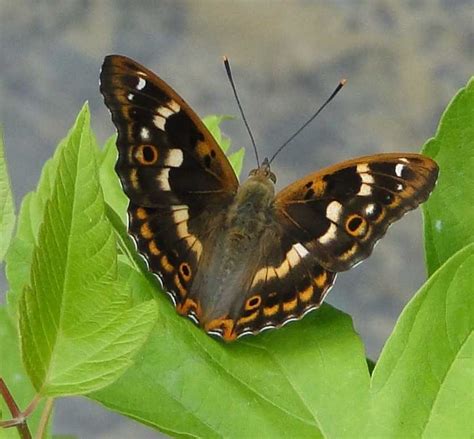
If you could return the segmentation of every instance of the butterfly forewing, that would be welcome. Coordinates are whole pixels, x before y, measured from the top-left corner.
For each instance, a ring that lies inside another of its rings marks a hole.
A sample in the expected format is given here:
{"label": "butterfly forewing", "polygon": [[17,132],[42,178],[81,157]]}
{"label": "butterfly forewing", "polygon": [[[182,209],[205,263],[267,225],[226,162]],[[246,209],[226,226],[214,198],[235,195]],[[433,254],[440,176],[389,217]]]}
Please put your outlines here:
{"label": "butterfly forewing", "polygon": [[200,119],[174,90],[149,70],[132,60],[122,56],[112,55],[105,58],[101,72],[101,83],[100,88],[118,131],[117,145],[119,150],[119,157],[116,167],[125,191],[130,198],[142,205],[150,206],[176,204],[186,201],[190,204],[202,205],[202,198],[213,201],[235,193],[238,187],[238,181],[226,157]]}
{"label": "butterfly forewing", "polygon": [[343,271],[369,256],[375,244],[384,234],[389,225],[427,199],[437,179],[438,167],[434,161],[418,154],[398,154],[394,153],[363,157],[345,162],[310,175],[294,183],[283,190],[277,195],[275,202],[277,213],[282,223],[297,242],[303,243],[306,249],[311,252],[324,267],[332,271]]}

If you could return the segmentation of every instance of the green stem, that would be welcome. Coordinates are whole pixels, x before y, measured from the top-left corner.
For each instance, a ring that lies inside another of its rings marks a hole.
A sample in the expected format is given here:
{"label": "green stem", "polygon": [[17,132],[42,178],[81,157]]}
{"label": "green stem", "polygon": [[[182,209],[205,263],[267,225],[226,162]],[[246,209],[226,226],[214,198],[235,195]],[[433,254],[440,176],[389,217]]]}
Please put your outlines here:
{"label": "green stem", "polygon": [[45,406],[42,413],[40,421],[35,437],[35,439],[42,439],[46,437],[46,432],[49,420],[53,407],[54,403],[54,399],[52,398],[47,398],[45,404]]}

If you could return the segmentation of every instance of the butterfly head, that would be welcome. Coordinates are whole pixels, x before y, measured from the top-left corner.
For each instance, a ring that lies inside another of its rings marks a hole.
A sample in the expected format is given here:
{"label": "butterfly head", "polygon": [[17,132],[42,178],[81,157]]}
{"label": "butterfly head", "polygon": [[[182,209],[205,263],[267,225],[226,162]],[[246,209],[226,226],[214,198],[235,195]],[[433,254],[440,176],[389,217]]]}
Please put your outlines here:
{"label": "butterfly head", "polygon": [[250,177],[254,177],[255,179],[264,180],[268,180],[272,182],[274,185],[276,182],[276,175],[271,171],[269,162],[268,158],[265,158],[261,165],[257,168],[250,171],[249,176]]}

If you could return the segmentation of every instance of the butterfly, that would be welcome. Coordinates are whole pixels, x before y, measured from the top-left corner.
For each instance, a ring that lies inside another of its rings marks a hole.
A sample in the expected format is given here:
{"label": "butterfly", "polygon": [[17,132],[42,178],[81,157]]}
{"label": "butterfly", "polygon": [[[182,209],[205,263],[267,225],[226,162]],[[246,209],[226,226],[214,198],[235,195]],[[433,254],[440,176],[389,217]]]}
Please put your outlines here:
{"label": "butterfly", "polygon": [[400,153],[377,154],[346,161],[308,175],[275,194],[276,178],[267,159],[240,184],[227,158],[201,120],[185,101],[165,82],[148,69],[125,56],[111,55],[105,58],[100,75],[100,89],[118,132],[118,159],[115,168],[128,199],[129,232],[152,272],[156,274],[171,297],[179,314],[189,317],[208,333],[230,341],[296,320],[320,306],[334,282],[338,272],[347,270],[370,255],[376,242],[384,235],[389,225],[427,199],[436,182],[439,168],[434,161],[420,154]]}

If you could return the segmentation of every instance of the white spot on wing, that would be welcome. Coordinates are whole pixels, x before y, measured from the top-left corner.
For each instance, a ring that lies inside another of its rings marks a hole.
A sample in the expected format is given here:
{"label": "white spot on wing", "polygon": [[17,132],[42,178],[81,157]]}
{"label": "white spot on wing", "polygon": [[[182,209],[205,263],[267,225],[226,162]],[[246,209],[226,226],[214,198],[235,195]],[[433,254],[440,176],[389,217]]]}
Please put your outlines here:
{"label": "white spot on wing", "polygon": [[333,201],[327,206],[326,213],[327,218],[336,223],[338,223],[342,212],[342,204],[337,201]]}
{"label": "white spot on wing", "polygon": [[374,215],[373,214],[375,210],[375,204],[371,203],[367,205],[365,209],[365,214],[368,216]]}
{"label": "white spot on wing", "polygon": [[368,164],[364,163],[365,164],[361,164],[357,165],[357,172],[360,174],[369,172],[369,168]]}
{"label": "white spot on wing", "polygon": [[187,223],[185,220],[177,225],[177,229],[176,229],[178,237],[181,238],[185,238],[189,236],[190,236],[188,229]]}
{"label": "white spot on wing", "polygon": [[176,224],[180,223],[189,219],[188,209],[187,208],[185,209],[174,210],[172,215],[175,223]]}
{"label": "white spot on wing", "polygon": [[177,167],[181,166],[183,162],[183,153],[181,149],[173,148],[175,149],[170,149],[164,163],[166,166]]}
{"label": "white spot on wing", "polygon": [[372,175],[365,173],[361,174],[360,175],[363,183],[371,184],[374,183],[374,179]]}
{"label": "white spot on wing", "polygon": [[145,79],[144,79],[140,77],[139,76],[138,84],[137,82],[136,88],[137,90],[141,90],[145,87],[146,83]]}
{"label": "white spot on wing", "polygon": [[333,240],[336,236],[337,228],[335,224],[333,223],[331,223],[329,228],[324,235],[321,236],[318,240],[321,244],[325,244]]}
{"label": "white spot on wing", "polygon": [[362,184],[360,189],[357,195],[362,196],[367,196],[371,195],[372,191],[371,186],[370,186],[367,184]]}
{"label": "white spot on wing", "polygon": [[180,105],[173,100],[171,100],[167,105],[169,106],[174,113],[176,113],[180,111]]}
{"label": "white spot on wing", "polygon": [[301,259],[298,252],[292,247],[287,253],[286,256],[286,258],[290,266],[294,266],[299,263],[300,259]]}
{"label": "white spot on wing", "polygon": [[153,122],[155,126],[159,129],[163,131],[165,130],[165,126],[166,120],[165,118],[158,115],[155,115],[153,119]]}
{"label": "white spot on wing", "polygon": [[133,100],[134,96],[134,94],[130,93],[127,95],[128,100],[131,101]]}
{"label": "white spot on wing", "polygon": [[143,140],[149,140],[150,136],[148,135],[150,134],[148,129],[146,127],[142,127],[140,131],[140,135]]}
{"label": "white spot on wing", "polygon": [[168,168],[162,168],[160,172],[157,175],[156,179],[159,184],[161,190],[166,191],[170,191],[171,189],[169,183],[169,173],[170,169]]}
{"label": "white spot on wing", "polygon": [[401,158],[400,161],[405,163],[409,163],[409,160],[405,158]]}
{"label": "white spot on wing", "polygon": [[405,165],[400,163],[395,166],[395,173],[398,177],[402,177],[402,172],[405,167]]}
{"label": "white spot on wing", "polygon": [[292,246],[299,255],[302,259],[303,258],[310,253],[309,252],[301,243],[297,243]]}
{"label": "white spot on wing", "polygon": [[166,107],[162,106],[161,106],[157,108],[156,111],[158,114],[166,119],[171,115],[174,114],[174,111]]}
{"label": "white spot on wing", "polygon": [[[290,270],[290,264],[289,260],[285,258],[281,265],[279,267],[275,267],[274,269],[278,277],[281,278],[285,277],[289,272]],[[287,253],[289,253],[293,250],[291,250]],[[288,257],[288,254],[285,256]]]}

